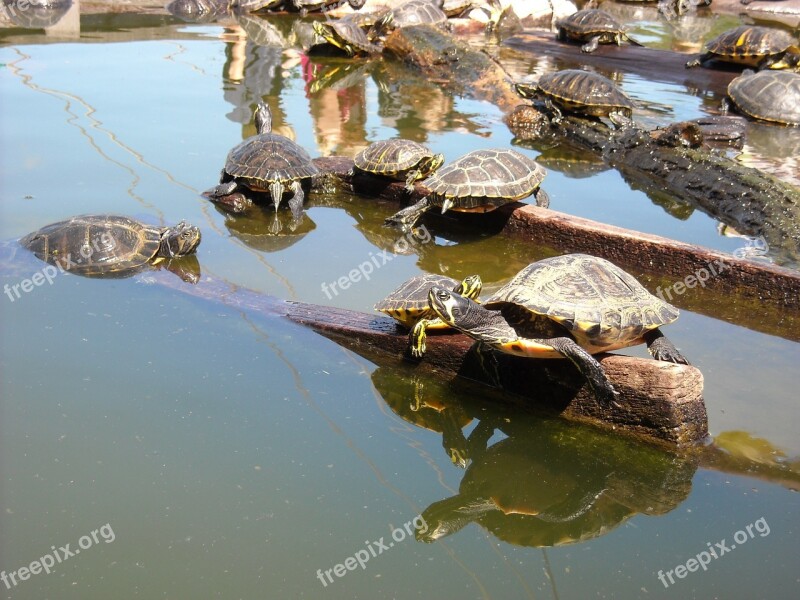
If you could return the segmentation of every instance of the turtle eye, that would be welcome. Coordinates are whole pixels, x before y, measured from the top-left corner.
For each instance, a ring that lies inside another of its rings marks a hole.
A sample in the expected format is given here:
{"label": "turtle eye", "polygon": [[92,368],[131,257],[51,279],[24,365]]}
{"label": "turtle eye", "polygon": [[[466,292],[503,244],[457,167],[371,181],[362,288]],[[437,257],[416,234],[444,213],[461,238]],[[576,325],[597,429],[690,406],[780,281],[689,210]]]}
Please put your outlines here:
{"label": "turtle eye", "polygon": [[441,290],[437,292],[437,296],[439,300],[443,301],[447,301],[450,297],[450,295],[447,291]]}

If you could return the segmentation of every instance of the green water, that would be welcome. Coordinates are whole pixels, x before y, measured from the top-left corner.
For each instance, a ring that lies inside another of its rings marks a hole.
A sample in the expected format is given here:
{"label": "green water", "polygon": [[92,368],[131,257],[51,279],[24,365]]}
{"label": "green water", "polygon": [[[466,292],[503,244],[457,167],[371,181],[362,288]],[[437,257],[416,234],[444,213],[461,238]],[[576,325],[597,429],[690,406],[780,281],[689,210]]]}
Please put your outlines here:
{"label": "green water", "polygon": [[[95,280],[62,274],[14,300],[0,297],[0,571],[13,572],[69,543],[73,552],[95,530],[98,540],[51,570],[0,588],[7,598],[687,598],[796,598],[798,591],[798,406],[794,389],[800,352],[795,331],[775,337],[686,310],[667,333],[703,373],[711,432],[739,468],[723,468],[705,456],[679,456],[587,428],[501,406],[497,394],[462,383],[417,376],[393,360],[361,357],[307,330],[277,318],[241,313],[152,283],[147,273],[129,279]],[[429,81],[408,79],[397,88],[397,65],[372,64],[335,89],[314,90],[303,72],[351,68],[342,60],[308,62],[295,51],[230,42],[231,27],[181,24],[169,17],[82,16],[82,37],[72,40],[13,30],[1,37],[0,239],[8,240],[75,213],[115,212],[170,225],[184,218],[204,232],[198,255],[204,277],[222,279],[275,296],[366,311],[407,277],[426,270],[456,277],[479,271],[491,288],[545,251],[489,234],[430,227],[435,242],[398,255],[380,223],[394,208],[364,197],[311,198],[304,222],[292,235],[270,236],[271,213],[247,219],[226,217],[198,194],[215,183],[228,149],[253,132],[249,115],[263,96],[272,105],[278,131],[291,134],[313,155],[351,154],[368,142],[397,135],[425,141],[451,159],[472,148],[509,145],[511,138],[496,107],[466,98],[454,98]],[[607,169],[576,173],[551,168],[545,183],[555,209],[732,252],[744,241],[718,236],[715,221],[697,211],[666,210]],[[678,87],[625,78],[630,91],[672,108],[665,120],[702,115],[702,102]],[[723,541],[736,547],[666,588],[657,577]],[[386,249],[390,259],[364,281],[328,298],[322,288]],[[424,519],[429,533],[465,506],[482,506],[436,543],[424,543],[408,533]],[[13,285],[41,270],[42,264],[18,255],[15,270],[1,272],[0,285]],[[455,445],[470,457],[467,470],[455,467],[447,453]],[[288,37],[292,22],[279,23]]]}

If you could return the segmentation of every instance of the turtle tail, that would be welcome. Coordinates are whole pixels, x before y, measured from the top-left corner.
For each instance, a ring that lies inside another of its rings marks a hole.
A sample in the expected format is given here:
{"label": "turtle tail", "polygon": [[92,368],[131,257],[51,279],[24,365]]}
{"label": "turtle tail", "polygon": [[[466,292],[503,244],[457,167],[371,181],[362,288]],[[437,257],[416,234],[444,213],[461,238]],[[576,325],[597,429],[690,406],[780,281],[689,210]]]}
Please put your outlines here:
{"label": "turtle tail", "polygon": [[276,212],[278,211],[278,208],[283,195],[284,187],[283,183],[280,181],[274,181],[269,186],[271,198]]}

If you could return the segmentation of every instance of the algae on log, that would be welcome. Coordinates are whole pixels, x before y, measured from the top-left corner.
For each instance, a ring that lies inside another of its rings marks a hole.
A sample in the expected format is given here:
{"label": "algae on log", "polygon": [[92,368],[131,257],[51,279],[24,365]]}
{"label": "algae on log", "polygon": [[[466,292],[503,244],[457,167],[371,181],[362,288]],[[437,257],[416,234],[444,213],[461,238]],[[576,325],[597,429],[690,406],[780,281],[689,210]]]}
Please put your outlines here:
{"label": "algae on log", "polygon": [[509,115],[508,124],[519,139],[532,139],[542,134],[561,136],[599,155],[610,165],[620,170],[634,185],[672,195],[681,200],[690,202],[713,217],[743,234],[763,237],[777,257],[793,262],[800,260],[800,190],[771,176],[704,149],[665,144],[642,130],[628,129],[615,132],[602,124],[567,116],[558,128],[549,127],[543,114],[517,96],[504,69],[484,53],[473,49],[440,30],[426,25],[395,30],[386,40],[385,51],[420,70],[460,93],[469,93],[474,97],[492,102]]}

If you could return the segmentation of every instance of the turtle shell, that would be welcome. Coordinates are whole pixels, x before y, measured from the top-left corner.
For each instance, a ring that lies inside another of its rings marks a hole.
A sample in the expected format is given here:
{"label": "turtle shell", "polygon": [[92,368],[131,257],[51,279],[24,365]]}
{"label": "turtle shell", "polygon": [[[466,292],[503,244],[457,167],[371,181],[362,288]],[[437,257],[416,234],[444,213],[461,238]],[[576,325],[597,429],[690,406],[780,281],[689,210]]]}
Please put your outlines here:
{"label": "turtle shell", "polygon": [[393,20],[392,21],[393,25],[397,27],[404,27],[427,24],[430,25],[438,25],[447,22],[447,16],[435,3],[430,0],[409,0],[392,11]]}
{"label": "turtle shell", "polygon": [[795,47],[796,41],[789,33],[768,27],[752,26],[741,26],[724,32],[706,44],[706,48],[714,57],[727,62],[755,66],[768,56],[779,54]]}
{"label": "turtle shell", "polygon": [[406,172],[414,168],[424,159],[433,157],[433,153],[426,146],[410,140],[400,139],[392,139],[379,141],[371,144],[355,156],[354,163],[357,168],[364,171],[376,174],[393,177],[400,177]]}
{"label": "turtle shell", "polygon": [[281,4],[283,0],[233,0],[230,5],[234,10],[249,12],[255,12],[273,8]]}
{"label": "turtle shell", "polygon": [[76,274],[87,276],[112,276],[124,277],[141,270],[156,257],[161,242],[162,228],[144,224],[128,217],[112,215],[84,215],[51,224],[22,238],[20,244],[32,252],[40,259]]}
{"label": "turtle shell", "polygon": [[315,166],[306,150],[285,136],[269,132],[255,135],[243,141],[231,150],[226,161],[225,172],[254,191],[267,191],[271,182],[280,181],[284,183],[311,177],[319,173],[319,169]]}
{"label": "turtle shell", "polygon": [[534,160],[512,149],[483,149],[470,152],[443,167],[422,182],[430,191],[430,199],[433,205],[441,206],[446,198],[454,203],[450,210],[485,212],[507,203],[527,197],[538,189],[546,173],[545,169]]}
{"label": "turtle shell", "polygon": [[607,260],[595,256],[580,254],[571,254],[538,261],[527,266],[485,302],[485,307],[501,310],[519,308],[528,313],[530,324],[520,321],[511,324],[523,327],[522,335],[527,335],[523,328],[543,317],[559,324],[568,330],[580,345],[592,353],[611,350],[641,343],[644,333],[677,320],[679,313],[676,308],[648,292],[635,278]]}
{"label": "turtle shell", "polygon": [[605,11],[598,9],[587,9],[580,10],[556,22],[556,26],[565,30],[570,37],[577,39],[584,40],[596,35],[600,35],[606,33],[618,33],[623,31],[621,25],[612,15]]}
{"label": "turtle shell", "polygon": [[728,95],[740,111],[756,119],[774,122],[789,125],[800,126],[800,74],[784,71],[762,71],[757,73],[747,72],[733,80],[728,87]]}
{"label": "turtle shell", "polygon": [[449,290],[455,289],[460,283],[446,276],[429,274],[412,277],[374,306],[375,309],[388,315],[410,328],[427,315],[432,312],[428,302],[428,292],[434,286]]}
{"label": "turtle shell", "polygon": [[538,88],[541,93],[565,110],[598,116],[607,116],[612,112],[618,112],[630,117],[634,106],[633,102],[610,80],[602,75],[580,70],[563,70],[542,76],[538,82]]}
{"label": "turtle shell", "polygon": [[352,19],[340,19],[329,24],[331,29],[339,38],[352,45],[364,52],[371,53],[377,52],[378,48],[368,39],[366,31],[359,25],[359,21]]}

